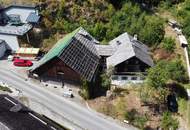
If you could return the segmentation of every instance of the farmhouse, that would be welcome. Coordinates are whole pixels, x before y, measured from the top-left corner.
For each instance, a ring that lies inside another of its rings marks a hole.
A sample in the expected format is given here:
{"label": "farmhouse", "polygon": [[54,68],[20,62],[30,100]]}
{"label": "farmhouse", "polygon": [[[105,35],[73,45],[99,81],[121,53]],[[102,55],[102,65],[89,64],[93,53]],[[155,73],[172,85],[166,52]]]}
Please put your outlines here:
{"label": "farmhouse", "polygon": [[0,39],[5,41],[6,45],[7,48],[5,49],[12,51],[10,52],[14,52],[18,50],[19,48],[18,38],[25,36],[27,39],[29,43],[29,38],[27,33],[32,29],[34,25],[38,23],[40,19],[37,8],[36,6],[26,6],[10,5],[12,6],[4,7],[5,8],[1,7],[0,10]]}
{"label": "farmhouse", "polygon": [[109,45],[101,45],[97,46],[97,49],[100,56],[104,59],[102,63],[104,67],[106,66],[107,69],[112,68],[114,71],[112,77],[112,84],[121,86],[125,84],[130,82],[135,83],[142,83],[146,74],[146,69],[153,66],[153,62],[152,59],[149,54],[149,50],[147,46],[137,40],[137,36],[135,34],[134,38],[127,33],[123,33],[125,34],[122,34],[116,38],[109,42]]}
{"label": "farmhouse", "polygon": [[82,28],[80,27],[71,33],[66,35],[65,37],[58,41],[56,45],[36,64],[30,69],[30,74],[34,75],[38,75],[42,80],[47,82],[51,80],[52,81],[57,81],[64,80],[64,82],[73,83],[79,83],[81,79],[86,79],[87,81],[91,81],[95,78],[95,74],[97,70],[100,58],[95,47],[95,44],[99,42],[98,41],[94,39],[91,35]]}
{"label": "farmhouse", "polygon": [[125,84],[130,82],[135,83],[142,83],[146,74],[146,69],[153,66],[153,62],[150,56],[148,47],[139,41],[138,41],[136,36],[132,37],[127,33],[122,34],[116,38],[110,41],[108,45],[100,45],[98,41],[95,39],[86,31],[81,27],[80,27],[57,42],[57,43],[40,61],[30,68],[30,76],[40,77],[39,78],[44,81],[58,81],[58,82],[62,81],[66,82],[79,83],[81,79],[85,79],[88,81],[92,81],[95,79],[97,71],[102,72],[111,67],[114,71],[112,77],[112,84],[121,86]]}

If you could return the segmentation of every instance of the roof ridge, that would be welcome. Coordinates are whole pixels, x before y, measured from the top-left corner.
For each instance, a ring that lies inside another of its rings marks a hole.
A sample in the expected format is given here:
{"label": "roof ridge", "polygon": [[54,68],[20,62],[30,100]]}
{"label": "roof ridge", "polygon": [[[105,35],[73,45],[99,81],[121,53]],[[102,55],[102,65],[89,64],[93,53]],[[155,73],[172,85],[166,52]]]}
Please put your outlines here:
{"label": "roof ridge", "polygon": [[[56,57],[60,55],[63,50],[71,41],[71,40],[82,27],[80,27],[76,29],[70,33],[66,34],[65,36],[56,42],[56,43],[48,52],[38,63],[30,68],[29,69],[30,71],[34,71],[35,70],[47,62]],[[60,46],[61,45],[63,46]]]}
{"label": "roof ridge", "polygon": [[[61,39],[57,42],[59,42],[63,40],[64,40],[65,37],[72,34],[72,38],[71,36],[70,41],[67,42],[70,43],[73,37],[75,37],[78,32],[82,29],[84,28],[80,26],[81,27],[79,27],[73,31],[67,34]],[[62,49],[63,50],[59,52],[58,56],[60,56],[62,52],[65,48],[66,46]]]}

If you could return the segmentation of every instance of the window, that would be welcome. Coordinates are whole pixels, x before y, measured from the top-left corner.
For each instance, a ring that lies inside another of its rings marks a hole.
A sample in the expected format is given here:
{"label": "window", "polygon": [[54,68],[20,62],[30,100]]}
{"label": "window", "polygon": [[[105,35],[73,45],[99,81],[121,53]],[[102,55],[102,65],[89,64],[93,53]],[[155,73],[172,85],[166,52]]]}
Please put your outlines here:
{"label": "window", "polygon": [[118,76],[112,76],[112,80],[118,80]]}
{"label": "window", "polygon": [[140,77],[140,80],[145,80],[145,77]]}
{"label": "window", "polygon": [[136,59],[135,64],[139,64],[139,61],[137,60]]}
{"label": "window", "polygon": [[131,80],[137,80],[137,77],[131,77]]}
{"label": "window", "polygon": [[124,80],[128,80],[128,77],[124,76],[120,79]]}

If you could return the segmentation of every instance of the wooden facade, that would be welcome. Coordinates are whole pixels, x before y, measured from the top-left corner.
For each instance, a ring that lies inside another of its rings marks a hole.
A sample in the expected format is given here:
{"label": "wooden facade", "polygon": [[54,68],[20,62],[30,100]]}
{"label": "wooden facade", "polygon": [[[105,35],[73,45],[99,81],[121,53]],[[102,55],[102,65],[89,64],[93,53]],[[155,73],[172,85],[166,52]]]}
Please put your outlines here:
{"label": "wooden facade", "polygon": [[[37,73],[40,77],[41,79],[45,80],[49,79],[47,80],[58,81],[63,80],[64,82],[75,83],[80,83],[81,79],[81,76],[71,68],[64,63],[63,61],[58,58],[54,58],[54,59],[50,61],[46,64],[42,66],[38,69],[37,68]],[[58,74],[60,73],[63,73],[63,75]]]}
{"label": "wooden facade", "polygon": [[149,66],[137,58],[136,57],[132,57],[132,58],[125,61],[121,63],[116,66],[115,67],[115,73],[118,74],[133,73],[139,73],[146,72],[146,69],[150,68],[149,67]]}

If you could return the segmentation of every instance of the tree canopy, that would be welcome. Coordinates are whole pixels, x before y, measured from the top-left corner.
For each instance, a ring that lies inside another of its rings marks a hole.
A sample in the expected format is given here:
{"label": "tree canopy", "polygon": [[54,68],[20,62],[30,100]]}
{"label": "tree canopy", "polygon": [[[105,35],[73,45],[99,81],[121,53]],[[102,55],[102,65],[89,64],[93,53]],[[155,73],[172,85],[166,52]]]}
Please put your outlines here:
{"label": "tree canopy", "polygon": [[[70,32],[76,28],[82,26],[94,36],[95,38],[103,43],[106,43],[121,34],[127,32],[132,35],[138,34],[139,39],[143,42],[148,45],[152,45],[157,44],[163,39],[164,34],[164,30],[163,21],[158,18],[158,17],[151,15],[140,7],[140,5],[126,0],[122,1],[106,0],[83,0],[67,1],[63,0],[59,1],[51,0],[46,4],[46,8],[42,12],[44,19],[44,27],[48,30],[52,30],[48,32],[59,33],[64,34]],[[120,4],[120,8],[114,7],[118,4]]]}

